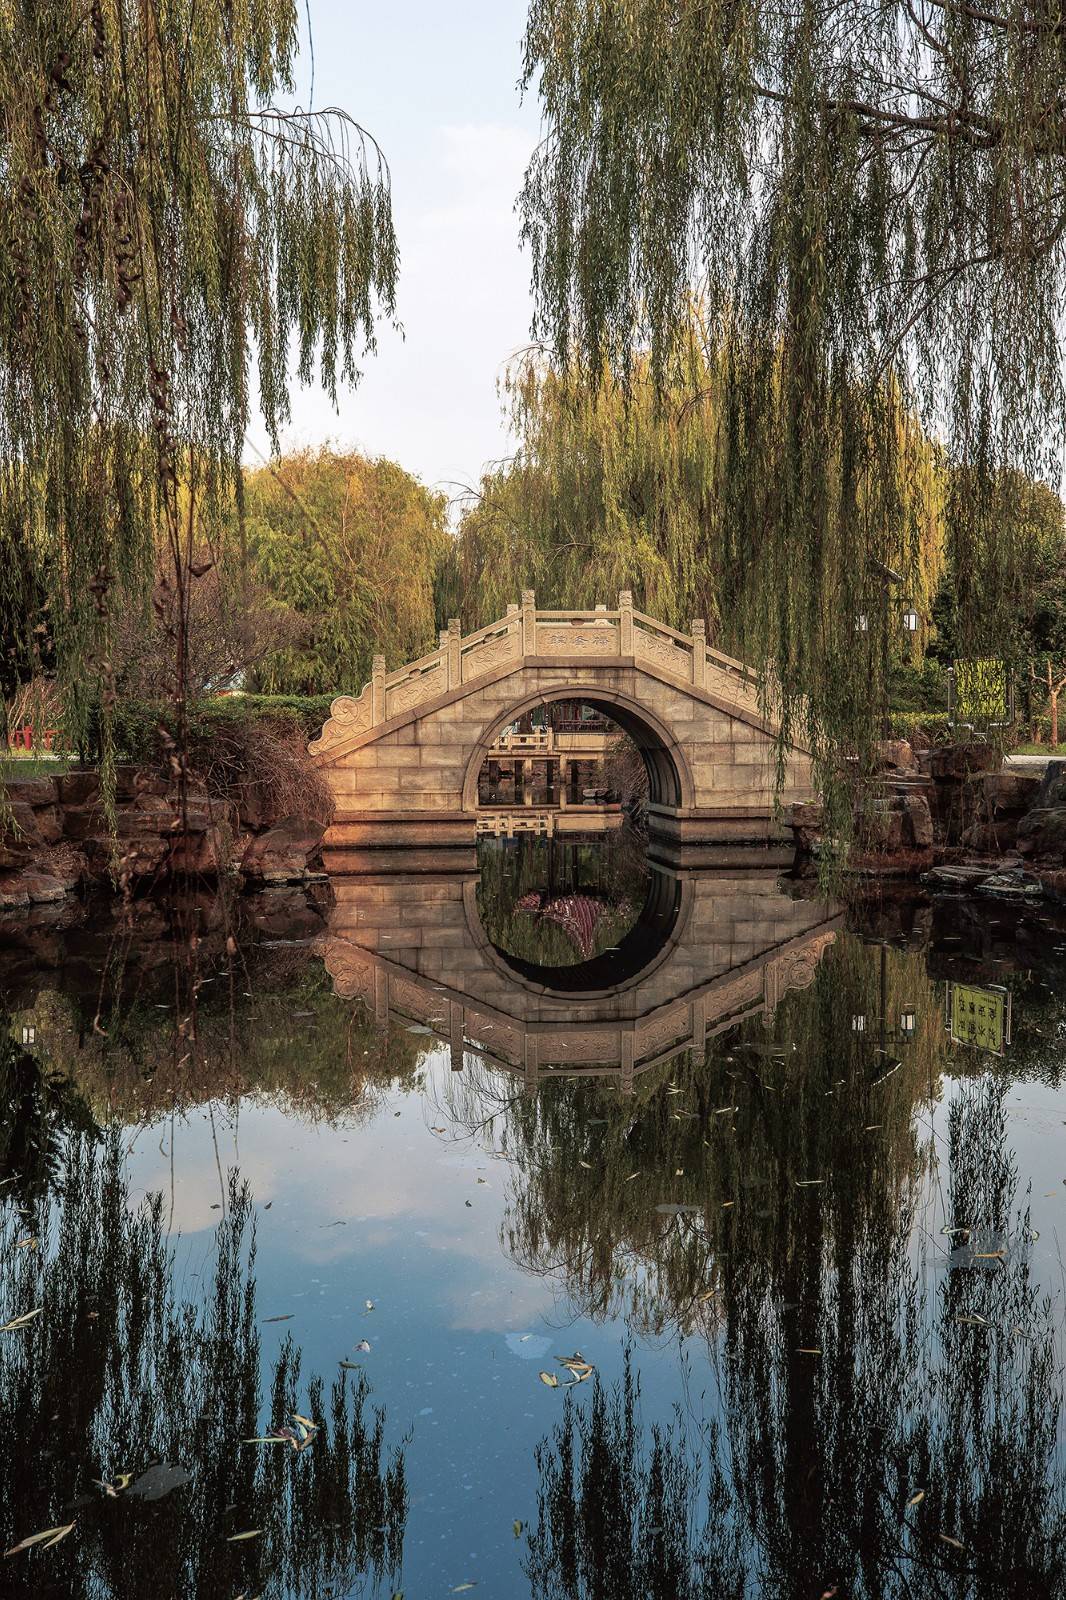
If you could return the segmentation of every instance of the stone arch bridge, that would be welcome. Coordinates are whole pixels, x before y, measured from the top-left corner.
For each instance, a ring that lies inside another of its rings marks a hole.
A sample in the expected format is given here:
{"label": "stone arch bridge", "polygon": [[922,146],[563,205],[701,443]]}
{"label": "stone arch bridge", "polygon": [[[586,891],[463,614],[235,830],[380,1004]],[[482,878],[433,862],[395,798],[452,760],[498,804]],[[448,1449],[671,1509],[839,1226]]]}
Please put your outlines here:
{"label": "stone arch bridge", "polygon": [[613,951],[569,968],[534,968],[493,946],[479,916],[476,874],[380,873],[338,878],[328,930],[317,946],[339,996],[363,1001],[382,1025],[390,1022],[432,1034],[450,1049],[453,1070],[461,1070],[468,1055],[518,1075],[531,1087],[549,1078],[569,1075],[618,1077],[623,1090],[631,1089],[636,1076],[687,1049],[702,1051],[708,1040],[755,1016],[771,1017],[787,993],[812,984],[820,961],[843,922],[839,910],[826,902],[791,898],[772,871],[696,872],[657,871],[639,922]]}
{"label": "stone arch bridge", "polygon": [[603,711],[630,736],[642,753],[649,778],[649,832],[682,858],[686,847],[761,844],[783,837],[777,807],[812,798],[810,756],[799,747],[787,752],[784,786],[775,788],[777,727],[761,713],[754,674],[743,664],[707,646],[702,620],[684,634],[635,609],[630,592],[621,592],[616,610],[539,611],[530,591],[502,619],[467,636],[453,618],[434,653],[388,674],[382,657],[375,657],[372,678],[358,697],[338,697],[320,736],[308,748],[333,789],[337,810],[325,841],[332,871],[366,870],[380,848],[473,846],[477,830],[477,774],[501,731],[525,712],[551,701],[580,699]]}

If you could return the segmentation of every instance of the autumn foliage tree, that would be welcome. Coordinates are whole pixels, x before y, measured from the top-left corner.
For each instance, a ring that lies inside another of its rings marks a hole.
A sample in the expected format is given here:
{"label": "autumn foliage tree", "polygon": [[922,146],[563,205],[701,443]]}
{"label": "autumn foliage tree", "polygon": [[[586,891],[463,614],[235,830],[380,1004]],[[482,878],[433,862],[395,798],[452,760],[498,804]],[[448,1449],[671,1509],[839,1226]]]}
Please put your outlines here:
{"label": "autumn foliage tree", "polygon": [[268,596],[267,624],[288,624],[289,639],[256,661],[249,682],[266,693],[322,693],[358,690],[370,677],[373,654],[382,653],[394,667],[435,647],[434,576],[451,549],[443,496],[430,492],[395,462],[325,448],[287,455],[246,476],[244,527],[249,572],[259,593]]}

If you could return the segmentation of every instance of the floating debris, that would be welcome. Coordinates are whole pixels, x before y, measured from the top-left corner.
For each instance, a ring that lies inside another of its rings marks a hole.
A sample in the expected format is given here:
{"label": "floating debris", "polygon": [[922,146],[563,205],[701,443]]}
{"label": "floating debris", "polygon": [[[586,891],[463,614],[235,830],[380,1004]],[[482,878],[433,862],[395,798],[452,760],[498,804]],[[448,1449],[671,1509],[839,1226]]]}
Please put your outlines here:
{"label": "floating debris", "polygon": [[249,1438],[242,1441],[247,1444],[290,1444],[295,1454],[299,1453],[310,1446],[321,1425],[296,1413],[290,1413],[288,1423],[280,1426],[267,1435]]}
{"label": "floating debris", "polygon": [[22,1551],[38,1545],[48,1548],[57,1543],[71,1532],[75,1525],[74,1521],[70,1524],[54,1527],[27,1537],[5,1551],[3,1556],[8,1557]]}

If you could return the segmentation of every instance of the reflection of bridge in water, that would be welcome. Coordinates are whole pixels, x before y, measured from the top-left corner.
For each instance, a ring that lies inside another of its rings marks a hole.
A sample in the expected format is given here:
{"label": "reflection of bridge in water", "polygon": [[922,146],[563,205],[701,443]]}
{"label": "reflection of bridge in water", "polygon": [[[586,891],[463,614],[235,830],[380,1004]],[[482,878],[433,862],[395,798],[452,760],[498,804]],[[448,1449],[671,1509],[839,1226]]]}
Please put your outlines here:
{"label": "reflection of bridge in water", "polygon": [[334,879],[335,902],[328,931],[318,946],[339,995],[364,1001],[382,1025],[391,1020],[425,1026],[450,1048],[453,1070],[461,1070],[466,1052],[524,1077],[527,1084],[566,1073],[621,1076],[623,1090],[632,1087],[633,1077],[685,1049],[702,1050],[707,1040],[752,1016],[772,1013],[788,991],[808,985],[841,920],[825,902],[793,899],[782,891],[776,875],[760,871],[734,874],[655,871],[641,916],[615,949],[568,967],[534,966],[495,947],[486,936],[477,905],[477,874],[407,875],[394,873]]}

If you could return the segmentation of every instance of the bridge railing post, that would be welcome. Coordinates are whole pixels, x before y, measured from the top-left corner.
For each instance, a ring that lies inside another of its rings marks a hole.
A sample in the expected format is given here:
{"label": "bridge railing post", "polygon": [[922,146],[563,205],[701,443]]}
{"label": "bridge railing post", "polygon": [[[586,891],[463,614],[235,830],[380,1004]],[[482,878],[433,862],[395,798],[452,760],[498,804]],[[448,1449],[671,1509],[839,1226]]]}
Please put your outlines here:
{"label": "bridge railing post", "polygon": [[457,616],[448,620],[447,637],[447,675],[449,688],[459,687],[461,683],[461,621]]}
{"label": "bridge railing post", "polygon": [[619,592],[620,638],[620,654],[627,657],[633,655],[634,650],[633,627],[633,598],[631,590],[624,590]]}
{"label": "bridge railing post", "polygon": [[522,645],[523,655],[536,655],[536,612],[535,591],[525,589],[522,593]]}
{"label": "bridge railing post", "polygon": [[385,655],[374,655],[372,662],[372,693],[371,698],[372,726],[379,726],[385,719]]}
{"label": "bridge railing post", "polygon": [[692,620],[691,631],[693,649],[692,654],[692,682],[694,686],[704,687],[706,682],[706,626],[704,618]]}

